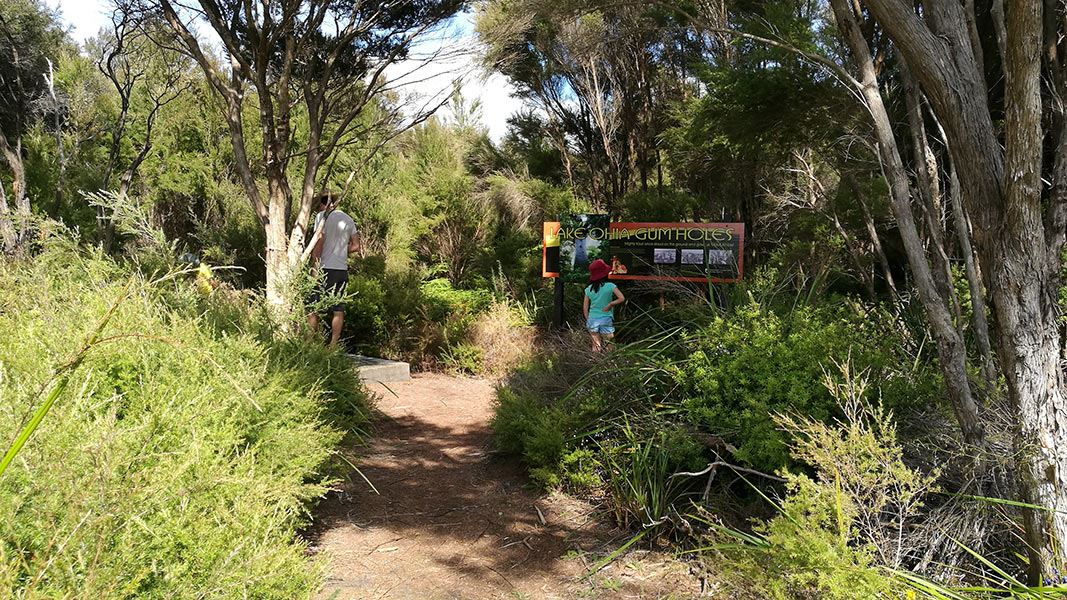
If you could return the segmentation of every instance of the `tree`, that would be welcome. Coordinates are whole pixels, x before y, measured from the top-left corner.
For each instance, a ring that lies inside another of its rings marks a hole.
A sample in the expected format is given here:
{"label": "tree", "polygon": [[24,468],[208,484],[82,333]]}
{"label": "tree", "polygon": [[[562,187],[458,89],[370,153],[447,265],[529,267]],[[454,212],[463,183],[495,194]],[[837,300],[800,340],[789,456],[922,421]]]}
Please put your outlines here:
{"label": "tree", "polygon": [[[400,106],[390,106],[369,117],[368,106],[379,105],[394,91],[386,75],[386,69],[405,60],[420,36],[451,17],[464,5],[463,0],[420,0],[398,3],[382,0],[343,4],[326,0],[226,1],[202,0],[192,5],[164,0],[131,0],[129,7],[163,19],[170,27],[175,42],[199,64],[216,96],[221,99],[233,147],[235,168],[251,206],[263,226],[266,238],[266,299],[282,315],[292,310],[290,282],[300,263],[315,194],[322,183],[320,171],[339,148],[363,144],[376,149],[401,128],[423,120],[438,106],[424,106],[406,119]],[[229,60],[226,68],[213,59],[195,33],[200,26],[206,26],[219,37]],[[256,105],[259,140],[247,128],[246,101]],[[259,141],[255,161],[249,156],[249,145]],[[307,122],[306,132],[294,126],[298,116]],[[265,191],[260,187],[260,172],[265,180]]]}
{"label": "tree", "polygon": [[636,184],[646,191],[652,170],[657,168],[657,187],[663,188],[658,135],[662,129],[662,82],[677,86],[677,79],[659,77],[660,68],[676,57],[678,47],[689,48],[688,39],[669,37],[677,28],[663,27],[664,17],[654,8],[614,6],[602,11],[586,3],[569,2],[546,3],[533,0],[486,2],[478,21],[478,33],[487,46],[487,64],[509,77],[519,89],[519,95],[536,107],[545,119],[545,132],[562,159],[572,190],[590,196],[598,209],[615,212],[619,200]]}
{"label": "tree", "polygon": [[[856,74],[842,68],[835,58],[741,32],[738,36],[785,48],[826,68],[849,86],[868,111],[893,210],[928,324],[937,343],[942,370],[965,440],[981,449],[983,442],[980,407],[967,375],[967,355],[944,258],[949,248],[940,234],[939,196],[959,194],[962,209],[952,217],[963,254],[975,252],[996,318],[994,343],[1015,417],[1016,473],[1021,501],[1044,508],[1024,510],[1031,579],[1037,582],[1067,556],[1067,401],[1064,397],[1058,298],[1067,220],[1067,132],[1062,98],[1067,89],[1063,57],[1064,7],[1056,3],[1014,2],[1002,16],[995,1],[991,34],[978,26],[975,3],[928,0],[918,4],[901,0],[866,0],[861,3],[832,0],[831,6]],[[892,76],[905,87],[906,118],[896,120],[891,113]],[[929,150],[925,119],[935,122],[948,153],[939,158]],[[911,168],[898,129],[902,120],[911,136]],[[967,269],[972,289],[981,290],[977,268]],[[948,187],[933,178],[948,172]],[[913,205],[922,211],[922,219],[915,220]]]}
{"label": "tree", "polygon": [[[162,109],[192,89],[194,81],[189,75],[192,67],[182,55],[171,49],[151,44],[151,36],[167,25],[159,22],[139,22],[131,11],[119,9],[112,16],[113,31],[105,33],[99,42],[97,67],[114,88],[118,102],[118,111],[111,128],[107,162],[102,179],[103,188],[110,188],[114,175],[118,173],[117,195],[123,196],[127,194],[138,171],[152,149],[154,128]],[[110,246],[112,227],[102,207],[98,207],[98,219],[105,247]],[[134,140],[131,121],[136,121],[143,131],[140,140]],[[133,156],[122,157],[122,150],[125,144],[133,145]]]}
{"label": "tree", "polygon": [[[1054,561],[1067,559],[1067,403],[1061,359],[1060,309],[1057,302],[1067,221],[1067,132],[1061,93],[1067,91],[1061,45],[1064,32],[1063,7],[1057,3],[1011,2],[1002,21],[994,17],[996,40],[979,36],[975,4],[932,0],[922,3],[922,12],[903,0],[865,0],[871,16],[892,41],[920,85],[936,119],[942,124],[964,207],[972,217],[974,244],[996,313],[996,347],[1016,421],[1016,452],[1021,500],[1048,510],[1024,510],[1032,580],[1052,572]],[[985,79],[988,69],[1004,76],[1003,114]],[[986,55],[998,57],[994,64],[985,65]],[[1046,139],[1055,145],[1046,150]]]}
{"label": "tree", "polygon": [[30,201],[26,188],[26,177],[23,137],[33,123],[42,117],[40,102],[48,95],[52,71],[50,57],[55,57],[66,38],[51,12],[39,0],[0,0],[0,154],[9,169],[11,180],[11,204],[2,180],[0,180],[0,243],[6,253],[18,252],[23,248],[28,234],[28,222],[30,215]]}

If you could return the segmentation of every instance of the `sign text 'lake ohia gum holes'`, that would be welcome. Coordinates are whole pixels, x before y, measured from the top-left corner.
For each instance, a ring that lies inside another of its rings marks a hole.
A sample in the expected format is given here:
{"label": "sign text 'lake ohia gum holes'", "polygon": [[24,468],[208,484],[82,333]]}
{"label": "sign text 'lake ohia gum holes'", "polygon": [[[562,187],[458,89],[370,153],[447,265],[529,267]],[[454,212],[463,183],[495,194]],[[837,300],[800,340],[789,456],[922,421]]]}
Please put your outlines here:
{"label": "sign text 'lake ohia gum holes'", "polygon": [[743,277],[744,227],[743,223],[681,223],[609,222],[607,215],[574,215],[557,222],[545,222],[543,233],[543,277],[562,277],[566,281],[587,281],[587,265],[598,257],[612,265],[611,280],[665,280],[722,283],[736,283]]}

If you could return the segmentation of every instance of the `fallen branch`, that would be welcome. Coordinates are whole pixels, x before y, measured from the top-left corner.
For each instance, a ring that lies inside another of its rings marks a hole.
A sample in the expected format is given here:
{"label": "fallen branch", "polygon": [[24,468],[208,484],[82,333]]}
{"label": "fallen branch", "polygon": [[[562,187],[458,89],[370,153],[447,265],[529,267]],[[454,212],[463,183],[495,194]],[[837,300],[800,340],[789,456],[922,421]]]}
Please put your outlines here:
{"label": "fallen branch", "polygon": [[716,461],[711,463],[703,470],[696,472],[681,472],[671,475],[669,480],[679,476],[685,476],[694,477],[708,474],[709,476],[702,495],[702,498],[706,501],[717,472],[718,467],[723,466],[728,467],[737,474],[746,473],[755,475],[781,483],[786,483],[785,479],[756,470],[738,466],[722,461]]}
{"label": "fallen branch", "polygon": [[670,478],[681,476],[686,476],[695,477],[711,473],[721,466],[725,466],[736,472],[741,472],[756,475],[775,481],[783,483],[788,481],[783,478],[756,470],[744,467],[740,467],[724,461],[716,461],[711,463],[703,470],[696,472],[681,472],[671,475]]}

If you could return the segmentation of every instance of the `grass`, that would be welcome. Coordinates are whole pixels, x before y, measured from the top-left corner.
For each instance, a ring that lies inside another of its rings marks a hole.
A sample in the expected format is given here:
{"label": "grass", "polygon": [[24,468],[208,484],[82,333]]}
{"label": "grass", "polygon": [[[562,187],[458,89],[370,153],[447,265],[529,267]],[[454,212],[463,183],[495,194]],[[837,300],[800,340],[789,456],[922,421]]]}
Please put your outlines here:
{"label": "grass", "polygon": [[160,280],[141,276],[91,250],[57,238],[32,262],[0,264],[0,446],[6,449],[0,485],[0,598],[310,598],[319,590],[323,565],[294,533],[307,522],[310,506],[332,485],[336,449],[344,438],[361,438],[368,408],[367,398],[344,358],[296,339],[272,338],[264,312],[241,296],[220,290],[206,297],[181,275]]}

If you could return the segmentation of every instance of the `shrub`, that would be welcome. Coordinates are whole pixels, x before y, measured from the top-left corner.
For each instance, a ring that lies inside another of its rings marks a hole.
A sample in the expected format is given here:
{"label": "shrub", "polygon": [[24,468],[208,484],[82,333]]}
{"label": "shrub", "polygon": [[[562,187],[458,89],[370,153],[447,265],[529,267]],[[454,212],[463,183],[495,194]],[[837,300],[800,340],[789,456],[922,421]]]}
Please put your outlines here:
{"label": "shrub", "polygon": [[715,561],[738,596],[757,598],[792,599],[821,598],[871,598],[888,596],[896,585],[888,572],[877,568],[883,566],[900,568],[907,530],[911,529],[937,474],[922,474],[905,465],[890,414],[867,400],[867,381],[864,376],[854,377],[850,366],[843,366],[841,381],[827,377],[824,384],[845,418],[833,426],[807,417],[778,417],[778,425],[795,434],[791,449],[795,458],[813,468],[813,476],[787,474],[786,494],[773,518],[756,525],[754,536],[713,525],[713,538],[744,542],[721,547]]}
{"label": "shrub", "polygon": [[[724,583],[730,587],[730,598],[793,600],[822,599],[845,600],[885,597],[892,589],[892,581],[873,567],[872,548],[865,546],[853,547],[850,542],[849,524],[836,509],[836,496],[831,488],[817,485],[805,476],[797,476],[788,485],[789,498],[780,505],[780,514],[764,524],[758,525],[754,537],[744,536],[745,541],[756,540],[738,548],[728,549],[714,559]],[[732,540],[724,541],[724,547],[729,548]]]}
{"label": "shrub", "polygon": [[479,358],[477,369],[472,373],[497,376],[505,374],[523,361],[528,359],[535,352],[535,331],[513,305],[507,302],[494,302],[488,309],[475,317],[468,335],[469,345],[478,350]]}
{"label": "shrub", "polygon": [[584,334],[562,339],[559,346],[546,348],[515,368],[498,388],[496,411],[492,422],[498,447],[503,451],[521,455],[532,468],[560,469],[560,461],[566,453],[583,448],[598,452],[597,444],[609,439],[623,440],[625,428],[642,433],[671,427],[667,420],[656,415],[659,411],[677,411],[669,398],[674,372],[670,365],[676,347],[670,339],[648,340],[643,344],[619,346],[607,357],[590,354]]}
{"label": "shrub", "polygon": [[460,373],[477,374],[481,372],[483,368],[484,358],[484,352],[480,347],[470,344],[464,343],[460,343],[445,350],[442,356],[442,361],[445,366],[451,370]]}
{"label": "shrub", "polygon": [[294,531],[306,521],[309,504],[330,486],[331,456],[344,434],[357,435],[366,421],[367,399],[345,357],[298,340],[264,338],[269,327],[241,295],[218,290],[207,299],[185,282],[173,279],[153,284],[100,256],[56,240],[32,263],[0,263],[0,408],[0,428],[13,437],[63,364],[67,363],[112,305],[116,307],[99,343],[88,351],[44,421],[0,480],[0,594],[4,597],[170,598],[310,598],[321,583],[323,562],[310,558]]}
{"label": "shrub", "polygon": [[421,280],[417,272],[392,272],[387,270],[383,262],[372,257],[357,262],[346,292],[345,309],[346,314],[344,336],[350,350],[408,361],[418,368],[430,368],[442,359],[451,368],[477,373],[483,372],[481,359],[472,353],[472,348],[453,349],[457,345],[470,343],[470,337],[478,316],[488,310],[494,301],[491,292],[483,289],[473,290],[455,289],[447,279]]}
{"label": "shrub", "polygon": [[799,307],[788,311],[775,311],[753,301],[715,319],[692,335],[689,344],[691,355],[678,376],[688,420],[732,442],[737,448],[736,457],[765,470],[773,470],[789,463],[788,438],[768,416],[778,413],[800,413],[823,423],[836,414],[836,404],[831,394],[820,383],[824,367],[851,359],[858,369],[867,370],[882,401],[891,407],[930,403],[940,395],[940,378],[933,366],[909,363],[900,350],[900,336],[891,329],[892,317],[875,310],[865,311],[853,305],[840,308]]}
{"label": "shrub", "polygon": [[672,454],[668,436],[665,431],[651,432],[637,430],[628,426],[623,426],[621,439],[600,443],[604,478],[609,492],[608,503],[617,522],[624,526],[632,526],[640,523],[646,528],[659,526],[669,519],[687,493],[690,482],[673,476],[681,465]]}

